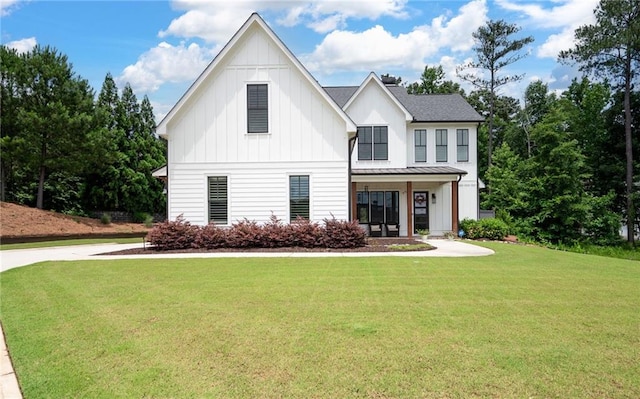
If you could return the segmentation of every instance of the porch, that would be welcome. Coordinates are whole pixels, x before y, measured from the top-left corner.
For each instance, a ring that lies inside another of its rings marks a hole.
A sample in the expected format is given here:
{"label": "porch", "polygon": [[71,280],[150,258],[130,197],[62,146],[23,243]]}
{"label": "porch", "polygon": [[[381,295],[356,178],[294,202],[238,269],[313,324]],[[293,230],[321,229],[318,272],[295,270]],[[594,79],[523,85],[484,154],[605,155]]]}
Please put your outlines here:
{"label": "porch", "polygon": [[450,167],[412,167],[406,168],[372,169],[353,169],[351,175],[350,200],[351,204],[350,208],[351,220],[357,220],[372,236],[401,236],[412,237],[422,230],[429,230],[432,235],[442,235],[447,232],[457,232],[459,225],[459,196],[458,183],[467,172],[462,170]]}

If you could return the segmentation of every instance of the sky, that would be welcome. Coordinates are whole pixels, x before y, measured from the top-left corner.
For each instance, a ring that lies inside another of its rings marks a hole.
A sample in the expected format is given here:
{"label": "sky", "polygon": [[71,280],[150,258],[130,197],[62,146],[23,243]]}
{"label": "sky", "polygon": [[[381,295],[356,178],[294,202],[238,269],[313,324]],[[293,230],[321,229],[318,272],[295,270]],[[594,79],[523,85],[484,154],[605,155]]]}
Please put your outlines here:
{"label": "sky", "polygon": [[[120,0],[102,1],[0,0],[0,43],[24,52],[37,45],[53,47],[68,57],[76,74],[87,80],[98,93],[107,73],[111,73],[121,90],[128,82],[139,99],[148,95],[158,120],[164,116],[253,12],[258,12],[285,44],[323,86],[359,85],[371,71],[381,74],[390,73],[408,83],[417,81],[425,66],[442,65],[447,79],[458,81],[455,67],[474,59],[472,33],[489,20],[503,19],[522,28],[513,38],[533,36],[535,41],[521,51],[526,57],[504,69],[503,75],[525,74],[523,81],[503,86],[501,94],[520,98],[530,81],[541,80],[552,90],[563,91],[580,74],[576,66],[557,63],[557,53],[573,47],[574,29],[595,22],[593,11],[599,0],[324,0],[312,1],[290,0],[214,0],[132,1]],[[462,82],[467,92],[472,88]]]}

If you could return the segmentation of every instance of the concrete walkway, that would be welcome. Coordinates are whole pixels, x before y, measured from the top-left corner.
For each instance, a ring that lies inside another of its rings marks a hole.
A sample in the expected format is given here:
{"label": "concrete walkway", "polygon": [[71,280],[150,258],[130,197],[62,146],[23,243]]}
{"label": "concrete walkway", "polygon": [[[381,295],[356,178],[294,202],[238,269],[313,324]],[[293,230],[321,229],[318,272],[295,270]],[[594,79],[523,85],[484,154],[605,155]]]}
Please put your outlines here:
{"label": "concrete walkway", "polygon": [[104,244],[67,246],[31,249],[9,250],[0,251],[0,272],[34,263],[48,261],[98,260],[166,258],[212,258],[265,257],[383,257],[388,256],[401,257],[405,256],[414,257],[450,257],[483,256],[494,254],[492,250],[456,240],[429,240],[428,243],[437,249],[429,251],[397,252],[263,252],[244,252],[168,253],[155,253],[147,255],[98,255],[100,254],[135,248],[142,248],[142,243],[134,244]]}
{"label": "concrete walkway", "polygon": [[[142,244],[106,244],[67,246],[43,248],[0,251],[0,272],[44,261],[65,261],[98,259],[105,260],[128,259],[187,258],[272,257],[379,257],[387,256],[432,257],[452,257],[485,256],[493,254],[491,250],[464,242],[452,240],[429,240],[428,243],[437,249],[429,251],[397,252],[291,252],[239,252],[170,254],[156,253],[148,255],[98,255],[100,254],[135,248],[142,248]],[[5,342],[4,335],[0,324],[0,399],[23,399]]]}

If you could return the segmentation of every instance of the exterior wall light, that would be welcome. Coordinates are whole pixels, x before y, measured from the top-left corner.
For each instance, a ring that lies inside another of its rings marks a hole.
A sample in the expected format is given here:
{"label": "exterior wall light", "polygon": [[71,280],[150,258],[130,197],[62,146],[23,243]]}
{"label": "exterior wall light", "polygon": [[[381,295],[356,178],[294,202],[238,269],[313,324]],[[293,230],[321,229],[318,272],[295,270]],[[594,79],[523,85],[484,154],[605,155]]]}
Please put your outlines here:
{"label": "exterior wall light", "polygon": [[436,204],[436,194],[434,193],[431,194],[432,204]]}

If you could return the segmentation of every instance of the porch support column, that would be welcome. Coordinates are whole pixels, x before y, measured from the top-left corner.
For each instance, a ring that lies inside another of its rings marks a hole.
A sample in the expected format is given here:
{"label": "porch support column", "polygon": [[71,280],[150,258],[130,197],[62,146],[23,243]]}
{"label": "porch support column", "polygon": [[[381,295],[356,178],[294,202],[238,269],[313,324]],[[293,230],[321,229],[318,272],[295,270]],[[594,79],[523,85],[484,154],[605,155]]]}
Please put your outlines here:
{"label": "porch support column", "polygon": [[351,205],[350,220],[352,221],[357,219],[358,218],[357,211],[357,183],[352,181],[351,186]]}
{"label": "porch support column", "polygon": [[458,226],[459,221],[458,196],[458,181],[452,181],[452,207],[451,205],[452,212],[452,232],[456,237],[459,230],[459,224]]}
{"label": "porch support column", "polygon": [[408,180],[406,189],[407,195],[407,237],[413,237],[413,203],[412,182]]}

